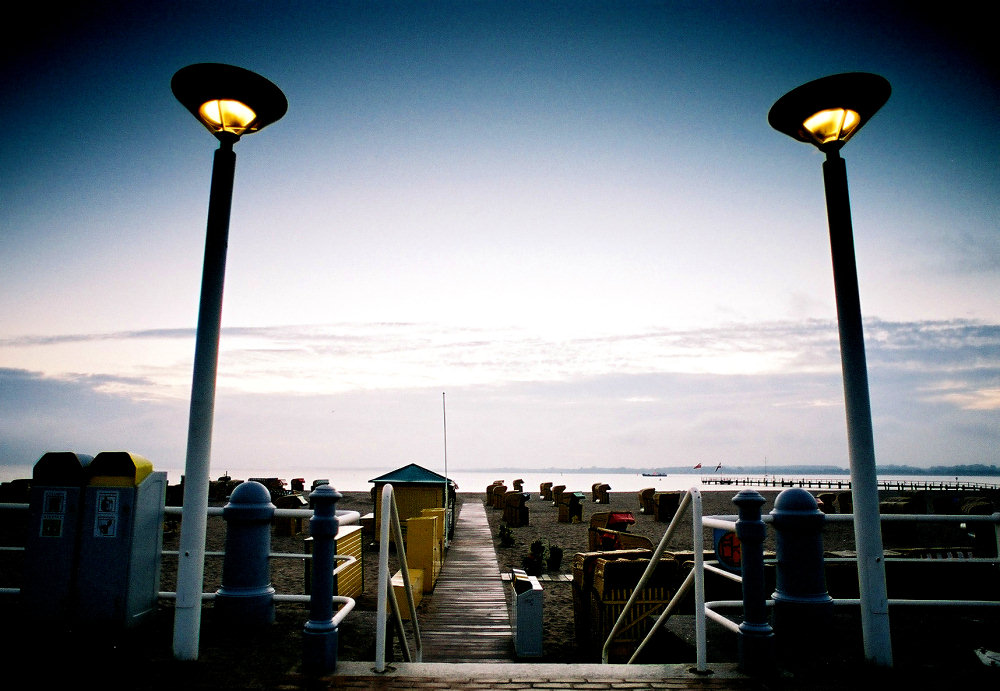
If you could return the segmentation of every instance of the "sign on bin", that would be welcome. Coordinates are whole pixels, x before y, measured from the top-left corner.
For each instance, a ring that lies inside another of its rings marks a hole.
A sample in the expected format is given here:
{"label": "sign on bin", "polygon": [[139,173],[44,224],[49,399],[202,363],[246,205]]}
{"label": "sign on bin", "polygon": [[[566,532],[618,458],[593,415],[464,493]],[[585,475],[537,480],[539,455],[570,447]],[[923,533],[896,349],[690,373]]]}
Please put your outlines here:
{"label": "sign on bin", "polygon": [[741,572],[741,544],[739,539],[735,532],[719,529],[714,529],[714,537],[716,558],[720,565],[730,571]]}

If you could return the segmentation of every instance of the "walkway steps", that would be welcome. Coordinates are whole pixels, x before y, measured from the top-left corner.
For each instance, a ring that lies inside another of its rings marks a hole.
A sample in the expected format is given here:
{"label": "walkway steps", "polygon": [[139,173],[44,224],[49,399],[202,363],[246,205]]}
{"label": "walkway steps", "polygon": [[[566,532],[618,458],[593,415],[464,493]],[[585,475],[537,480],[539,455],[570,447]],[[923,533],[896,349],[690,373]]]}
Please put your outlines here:
{"label": "walkway steps", "polygon": [[419,615],[424,662],[450,662],[457,663],[514,661],[513,640],[505,592],[483,503],[467,500],[462,506],[455,527],[455,533],[432,594],[425,598],[426,609]]}
{"label": "walkway steps", "polygon": [[[570,691],[627,689],[631,690],[772,691],[776,689],[801,691],[803,687],[779,686],[746,677],[738,672],[735,665],[712,665],[711,674],[700,675],[692,671],[689,665],[628,665],[515,663],[499,666],[488,663],[475,664],[395,663],[382,675],[373,674],[370,663],[341,662],[335,674],[316,681],[310,689],[376,689],[380,691],[471,691]],[[836,687],[819,683],[813,689],[831,689]]]}

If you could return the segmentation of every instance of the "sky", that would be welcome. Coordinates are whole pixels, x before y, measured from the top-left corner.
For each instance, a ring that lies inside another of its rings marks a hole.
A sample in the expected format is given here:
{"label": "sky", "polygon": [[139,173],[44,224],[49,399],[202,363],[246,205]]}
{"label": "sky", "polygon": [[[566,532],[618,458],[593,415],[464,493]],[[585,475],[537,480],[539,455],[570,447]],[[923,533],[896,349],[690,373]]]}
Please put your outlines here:
{"label": "sky", "polygon": [[171,96],[170,77],[187,64],[218,61],[252,69],[280,86],[290,103],[286,117],[237,143],[212,452],[213,477],[227,467],[314,468],[336,485],[336,469],[391,468],[414,462],[438,470],[445,456],[453,469],[786,464],[849,465],[821,154],[769,128],[766,114],[776,99],[799,84],[837,72],[875,72],[893,84],[890,100],[843,149],[849,179],[878,463],[923,466],[997,462],[1000,445],[1000,131],[996,45],[972,10],[949,17],[902,2],[265,2],[216,5],[183,1],[172,3],[47,3],[4,29],[0,85],[0,474],[19,476],[47,451],[128,450],[149,458],[156,469],[182,472],[214,138]]}

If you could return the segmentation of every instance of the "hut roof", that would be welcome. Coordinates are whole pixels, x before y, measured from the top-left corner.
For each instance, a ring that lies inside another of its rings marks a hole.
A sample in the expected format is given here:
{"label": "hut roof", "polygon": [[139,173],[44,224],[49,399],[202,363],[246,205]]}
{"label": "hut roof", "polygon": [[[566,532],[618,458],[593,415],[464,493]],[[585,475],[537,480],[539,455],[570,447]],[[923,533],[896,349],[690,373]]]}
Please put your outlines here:
{"label": "hut roof", "polygon": [[[368,481],[377,484],[384,484],[388,483],[397,484],[440,484],[445,482],[446,478],[442,475],[422,467],[414,463],[408,465],[395,470]],[[449,485],[455,484],[449,479]]]}

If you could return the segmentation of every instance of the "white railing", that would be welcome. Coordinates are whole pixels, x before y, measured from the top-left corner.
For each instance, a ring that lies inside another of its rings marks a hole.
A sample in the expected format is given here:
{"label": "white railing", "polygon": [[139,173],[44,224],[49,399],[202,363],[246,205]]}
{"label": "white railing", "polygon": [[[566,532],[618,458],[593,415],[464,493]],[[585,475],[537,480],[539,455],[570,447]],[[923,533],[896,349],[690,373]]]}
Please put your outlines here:
{"label": "white railing", "polygon": [[[332,599],[333,603],[340,606],[333,618],[333,625],[337,626],[355,607],[355,600],[349,597],[333,595]],[[274,517],[310,518],[314,512],[304,509],[275,509]],[[304,594],[289,594],[275,593],[274,602],[307,603],[311,602],[311,596]],[[341,562],[331,573],[334,577],[357,562],[357,558],[350,555],[334,555],[335,560]],[[282,558],[311,560],[314,555],[302,553],[270,552],[268,558]],[[358,522],[360,514],[355,511],[338,512],[338,523],[350,525]],[[21,511],[29,511],[29,504],[17,503],[0,504],[0,510]],[[178,597],[176,591],[158,591],[158,599],[174,600]],[[182,515],[182,507],[166,506],[163,515]],[[20,595],[20,588],[6,587],[0,589],[0,595]],[[223,507],[209,507],[206,513],[210,516],[222,516]],[[0,546],[0,551],[25,551],[25,546]],[[225,551],[205,551],[204,557],[225,557]],[[203,592],[200,597],[203,602],[214,600],[216,592]],[[179,556],[179,550],[161,550],[161,556]]]}
{"label": "white railing", "polygon": [[375,672],[382,673],[386,668],[386,631],[388,620],[387,605],[391,606],[394,625],[399,634],[404,661],[411,662],[409,647],[398,603],[393,593],[389,570],[389,546],[390,528],[395,542],[402,579],[414,633],[415,651],[415,662],[422,662],[422,647],[419,627],[409,574],[402,531],[394,498],[392,484],[385,484],[382,491],[377,613],[376,649]]}
{"label": "white railing", "polygon": [[692,586],[694,587],[695,609],[696,660],[695,673],[708,674],[707,654],[706,618],[715,618],[715,614],[706,607],[704,591],[704,571],[714,572],[729,578],[734,575],[704,561],[704,548],[701,538],[703,527],[713,527],[715,518],[702,519],[702,500],[700,490],[693,487],[684,494],[668,527],[652,555],[649,562],[607,638],[602,651],[602,663],[607,665],[610,644],[626,620],[628,613],[644,585],[654,572],[670,540],[683,520],[683,515],[690,504],[692,512],[694,566],[630,658],[628,664],[634,663],[654,634],[669,618]]}
{"label": "white railing", "polygon": [[[648,565],[633,590],[626,604],[611,630],[602,649],[602,664],[608,664],[610,644],[627,620],[629,612],[644,586],[655,570],[667,545],[674,534],[689,504],[695,503],[694,510],[700,520],[701,504],[700,492],[693,488],[684,494],[672,519],[659,543],[653,552]],[[703,600],[703,572],[701,565],[700,543],[695,539],[695,567],[689,574],[684,583],[668,604],[653,630],[657,629],[661,619],[665,620],[674,609],[690,585],[690,581],[694,578],[696,591],[696,614],[703,609],[700,605]],[[647,637],[633,656],[632,660],[646,643]],[[696,630],[704,628],[704,622],[698,624],[696,619]]]}
{"label": "white railing", "polygon": [[[705,601],[704,574],[708,572],[742,584],[742,575],[717,567],[715,562],[704,562],[703,529],[712,528],[735,532],[737,516],[702,516],[701,492],[696,488],[691,488],[684,495],[673,518],[609,635],[602,651],[602,663],[607,664],[610,643],[626,620],[630,609],[659,562],[666,547],[680,522],[682,513],[691,505],[694,566],[627,663],[634,663],[646,645],[657,631],[669,618],[680,601],[693,585],[695,603],[696,673],[708,673],[706,621],[710,619],[733,633],[739,633],[741,624],[715,610],[725,608],[742,608],[743,600]],[[880,519],[884,522],[902,522],[923,523],[936,522],[968,524],[973,523],[993,523],[998,557],[989,558],[961,557],[949,559],[955,562],[996,564],[1000,558],[1000,512],[989,515],[965,515],[883,514]],[[888,599],[890,605],[946,606],[950,605],[999,607],[1000,601],[991,600]],[[854,514],[825,514],[824,519],[831,522],[853,522]],[[887,557],[886,562],[921,562],[927,560],[916,558]],[[860,599],[834,599],[834,605],[860,605]],[[855,561],[848,558],[826,558],[824,562]],[[773,523],[773,516],[766,514],[760,517],[764,523]],[[775,603],[768,599],[765,604],[770,608]]]}
{"label": "white railing", "polygon": [[[1000,512],[989,515],[936,515],[914,514],[881,514],[881,522],[938,523],[994,523],[997,552],[1000,556]],[[940,599],[913,599],[891,598],[886,601],[891,606],[923,606],[927,607],[948,606],[1000,607],[999,600]],[[724,608],[741,608],[744,604],[741,599],[704,602],[704,614],[728,630],[738,634],[741,624],[714,610]],[[704,518],[703,526],[735,531],[736,517],[727,516]],[[982,563],[997,564],[1000,557],[975,557],[959,556],[951,557],[947,561],[958,563]],[[853,522],[854,514],[825,514],[823,520],[833,522]],[[705,568],[742,584],[742,576],[706,564]],[[857,598],[833,598],[833,606],[860,606],[861,600]],[[936,561],[923,558],[890,557],[885,558],[885,562],[915,562]],[[856,559],[844,558],[824,558],[824,563],[839,562],[855,563]],[[703,636],[699,636],[697,643],[699,651],[707,649],[707,642]],[[773,515],[762,515],[763,523],[773,523]],[[774,606],[774,600],[765,600],[766,607]]]}

